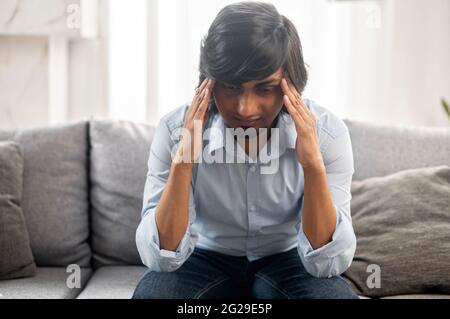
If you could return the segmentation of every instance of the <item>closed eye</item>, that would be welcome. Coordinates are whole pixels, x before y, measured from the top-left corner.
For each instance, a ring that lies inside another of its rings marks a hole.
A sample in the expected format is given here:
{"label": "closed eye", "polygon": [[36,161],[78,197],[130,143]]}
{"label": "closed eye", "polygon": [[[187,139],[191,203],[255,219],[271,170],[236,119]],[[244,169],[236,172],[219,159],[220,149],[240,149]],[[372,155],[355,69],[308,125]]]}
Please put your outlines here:
{"label": "closed eye", "polygon": [[227,89],[234,90],[239,88],[236,86],[224,84],[222,85]]}
{"label": "closed eye", "polygon": [[268,86],[259,88],[259,92],[260,91],[264,93],[269,93],[273,92],[276,88],[275,86],[271,86],[267,87]]}

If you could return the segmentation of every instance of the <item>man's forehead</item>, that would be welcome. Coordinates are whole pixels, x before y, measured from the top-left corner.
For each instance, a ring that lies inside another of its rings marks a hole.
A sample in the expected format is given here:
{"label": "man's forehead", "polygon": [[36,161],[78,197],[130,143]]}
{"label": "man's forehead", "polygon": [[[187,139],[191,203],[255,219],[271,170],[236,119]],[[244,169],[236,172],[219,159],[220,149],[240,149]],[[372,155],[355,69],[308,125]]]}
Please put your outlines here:
{"label": "man's forehead", "polygon": [[275,72],[264,79],[255,81],[251,81],[256,83],[258,83],[257,84],[262,82],[273,81],[281,80],[281,79],[283,76],[283,69],[280,68]]}
{"label": "man's forehead", "polygon": [[284,74],[282,69],[278,69],[277,71],[265,78],[260,80],[253,80],[246,82],[245,82],[240,85],[258,85],[264,83],[273,83],[281,81],[281,78],[282,80]]}

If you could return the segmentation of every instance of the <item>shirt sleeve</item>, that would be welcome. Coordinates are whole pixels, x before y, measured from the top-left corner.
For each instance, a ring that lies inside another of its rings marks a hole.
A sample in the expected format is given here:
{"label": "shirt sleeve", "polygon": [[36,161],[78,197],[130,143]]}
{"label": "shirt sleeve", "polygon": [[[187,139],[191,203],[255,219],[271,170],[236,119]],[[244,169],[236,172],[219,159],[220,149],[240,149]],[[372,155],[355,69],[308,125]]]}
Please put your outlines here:
{"label": "shirt sleeve", "polygon": [[198,238],[196,233],[191,232],[191,226],[194,221],[196,216],[193,195],[193,187],[191,182],[189,201],[189,225],[179,245],[175,251],[160,249],[159,236],[155,218],[155,212],[156,208],[168,179],[172,160],[172,152],[176,147],[166,123],[161,120],[156,130],[150,150],[148,165],[148,171],[145,184],[143,198],[142,218],[136,232],[136,245],[143,264],[153,271],[174,271],[182,265],[192,253]]}
{"label": "shirt sleeve", "polygon": [[[334,139],[330,137],[328,145],[323,156],[326,169],[327,179],[336,212],[336,227],[331,241],[318,249],[314,250],[303,231],[302,222],[302,217],[300,222],[297,226],[298,236],[298,252],[306,270],[312,275],[316,277],[330,277],[342,274],[350,265],[353,259],[356,248],[356,239],[352,224],[350,208],[351,194],[351,182],[354,171],[352,147],[348,129]],[[303,205],[304,201],[302,201],[301,210],[301,216],[303,216]]]}

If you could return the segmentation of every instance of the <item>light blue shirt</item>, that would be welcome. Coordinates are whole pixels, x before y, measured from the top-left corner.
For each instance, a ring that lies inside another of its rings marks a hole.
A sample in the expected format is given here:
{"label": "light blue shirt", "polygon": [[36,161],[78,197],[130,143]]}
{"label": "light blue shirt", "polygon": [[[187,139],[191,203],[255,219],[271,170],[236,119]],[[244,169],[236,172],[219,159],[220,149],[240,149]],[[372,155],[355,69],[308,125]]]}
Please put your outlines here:
{"label": "light blue shirt", "polygon": [[[142,218],[136,233],[137,248],[144,264],[153,271],[174,271],[180,267],[197,247],[235,256],[246,256],[251,261],[297,247],[298,253],[307,271],[315,277],[329,277],[342,274],[351,264],[356,248],[356,240],[350,215],[351,183],[354,171],[351,141],[348,130],[344,122],[327,110],[306,98],[305,103],[315,116],[320,149],[326,169],[327,178],[337,216],[335,229],[331,241],[318,249],[313,249],[303,231],[302,220],[304,185],[303,170],[296,157],[295,146],[297,135],[293,120],[288,113],[281,112],[277,123],[278,133],[268,141],[279,139],[279,152],[263,152],[253,161],[239,145],[231,149],[224,140],[229,137],[222,117],[217,113],[210,115],[205,125],[206,133],[204,154],[221,154],[225,157],[235,156],[245,159],[246,163],[219,163],[203,161],[194,166],[191,182],[189,208],[189,226],[176,251],[160,249],[158,232],[155,220],[155,211],[168,178],[172,160],[171,154],[176,149],[187,105],[181,107],[163,117],[158,125],[152,142],[148,164],[148,171],[143,198]],[[276,161],[277,165],[273,173],[261,173]]]}

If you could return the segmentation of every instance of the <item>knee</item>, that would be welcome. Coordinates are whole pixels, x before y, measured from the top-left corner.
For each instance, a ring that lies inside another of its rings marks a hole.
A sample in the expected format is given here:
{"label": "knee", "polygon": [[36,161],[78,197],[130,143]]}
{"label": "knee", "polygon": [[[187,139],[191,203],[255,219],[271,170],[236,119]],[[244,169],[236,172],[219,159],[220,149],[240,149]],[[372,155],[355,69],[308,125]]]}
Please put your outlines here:
{"label": "knee", "polygon": [[151,286],[149,286],[149,281],[151,280],[149,277],[153,276],[153,272],[149,271],[147,271],[140,280],[137,285],[135,289],[133,294],[132,299],[152,299],[152,295],[151,297],[152,291]]}
{"label": "knee", "polygon": [[[171,281],[166,278],[162,278],[167,276],[168,273],[161,272],[147,271],[143,276],[139,282],[133,294],[132,299],[164,299],[174,297],[172,296],[168,296],[167,292],[171,290],[169,286]],[[166,282],[165,287],[162,287],[161,282]]]}
{"label": "knee", "polygon": [[339,276],[328,278],[324,278],[316,279],[314,284],[309,287],[310,298],[315,299],[360,299],[354,290],[343,278]]}
{"label": "knee", "polygon": [[135,289],[132,299],[185,299],[208,298],[213,298],[217,294],[221,294],[222,289],[227,287],[228,281],[226,278],[199,275],[192,272],[184,272],[178,270],[174,272],[160,272],[148,271],[141,279]]}
{"label": "knee", "polygon": [[275,282],[268,278],[260,275],[254,282],[252,288],[252,295],[257,298],[264,299],[347,299],[359,299],[359,297],[348,283],[340,277],[324,278],[292,278],[292,280],[284,280],[280,282]]}

